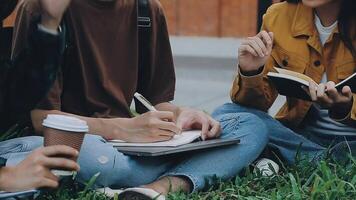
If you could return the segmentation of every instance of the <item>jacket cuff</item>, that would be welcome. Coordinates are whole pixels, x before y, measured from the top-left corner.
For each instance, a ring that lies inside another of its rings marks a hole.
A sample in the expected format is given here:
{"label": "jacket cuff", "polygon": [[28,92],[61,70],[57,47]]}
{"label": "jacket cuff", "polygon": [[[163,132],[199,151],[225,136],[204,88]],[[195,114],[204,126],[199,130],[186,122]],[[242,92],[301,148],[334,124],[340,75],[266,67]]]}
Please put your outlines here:
{"label": "jacket cuff", "polygon": [[263,72],[265,70],[260,70],[262,71],[258,74],[251,76],[247,76],[242,73],[239,67],[238,72],[238,74],[241,84],[242,85],[247,88],[253,88],[258,87],[262,85],[264,75]]}

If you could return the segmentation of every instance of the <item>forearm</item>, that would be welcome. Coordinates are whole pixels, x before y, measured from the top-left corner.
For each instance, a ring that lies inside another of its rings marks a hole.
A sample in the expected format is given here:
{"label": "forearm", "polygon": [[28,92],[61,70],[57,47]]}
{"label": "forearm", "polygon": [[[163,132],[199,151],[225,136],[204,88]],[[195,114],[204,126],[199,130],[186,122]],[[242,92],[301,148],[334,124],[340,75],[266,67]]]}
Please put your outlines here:
{"label": "forearm", "polygon": [[[108,119],[100,118],[86,117],[72,114],[55,110],[38,110],[38,109],[31,112],[32,123],[35,129],[36,133],[40,134],[43,133],[43,128],[42,123],[45,118],[50,114],[56,114],[72,116],[80,119],[86,121],[89,127],[90,134],[94,134],[99,135],[106,139],[112,139],[127,140],[127,134],[124,128],[128,123],[129,119],[122,118]],[[116,127],[110,126],[112,120],[115,120]]]}
{"label": "forearm", "polygon": [[232,101],[240,104],[249,106],[265,111],[269,109],[275,100],[278,94],[274,88],[268,81],[265,75],[268,71],[265,66],[264,70],[259,72],[259,74],[251,75],[245,75],[238,71],[237,75],[233,83],[232,89],[230,93]]}

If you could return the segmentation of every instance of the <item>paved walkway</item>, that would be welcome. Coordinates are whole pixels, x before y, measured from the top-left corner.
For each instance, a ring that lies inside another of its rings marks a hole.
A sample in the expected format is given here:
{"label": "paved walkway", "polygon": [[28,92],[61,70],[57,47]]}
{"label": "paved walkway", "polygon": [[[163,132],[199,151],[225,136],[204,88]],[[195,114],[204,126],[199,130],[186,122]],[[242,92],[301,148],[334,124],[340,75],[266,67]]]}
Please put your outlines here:
{"label": "paved walkway", "polygon": [[[237,55],[237,51],[241,41],[240,39],[224,39],[210,38],[178,37],[172,37],[171,40],[172,47],[176,69],[177,78],[176,97],[174,103],[178,105],[187,106],[198,108],[208,112],[212,112],[217,107],[227,102],[230,102],[229,94],[236,71]],[[271,112],[273,115],[276,111],[276,109],[282,102],[282,100],[278,100]]]}
{"label": "paved walkway", "polygon": [[235,72],[236,60],[236,54],[240,41],[241,40],[235,39],[196,38],[188,38],[172,37],[171,39],[172,47],[176,69],[177,79],[176,98],[174,102],[179,105],[195,107],[206,111],[211,112],[218,106],[229,101],[229,91],[231,87]]}

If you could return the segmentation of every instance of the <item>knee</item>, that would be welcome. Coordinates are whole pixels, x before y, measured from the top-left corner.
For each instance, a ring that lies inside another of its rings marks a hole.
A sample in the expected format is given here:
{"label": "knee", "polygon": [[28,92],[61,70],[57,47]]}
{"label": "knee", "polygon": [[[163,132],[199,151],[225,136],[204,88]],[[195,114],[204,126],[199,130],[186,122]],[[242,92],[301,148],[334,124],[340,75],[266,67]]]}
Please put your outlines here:
{"label": "knee", "polygon": [[233,103],[227,103],[215,109],[212,114],[213,117],[216,118],[220,115],[231,113],[244,112],[246,112],[246,108],[239,104]]}
{"label": "knee", "polygon": [[119,152],[109,144],[106,143],[104,139],[98,136],[91,135],[87,135],[84,140],[80,153],[78,160],[81,167],[81,169],[78,175],[78,182],[86,182],[96,175],[98,174],[95,184],[96,187],[104,187],[116,185],[121,186],[131,182],[133,174],[130,166],[128,163],[128,157]]}
{"label": "knee", "polygon": [[115,158],[114,149],[109,145],[102,141],[101,137],[91,135],[87,135],[84,140],[80,153],[78,160],[78,162],[81,167],[81,169],[78,175],[78,180],[81,182],[86,182],[99,173],[99,176],[97,177],[95,185],[100,187],[107,186],[109,181],[107,178],[113,175],[113,167],[115,164]]}
{"label": "knee", "polygon": [[249,142],[253,141],[259,145],[266,145],[268,141],[268,133],[267,128],[263,120],[261,120],[258,116],[251,113],[242,112],[240,113],[233,113],[222,115],[220,115],[217,119],[221,124],[223,132],[223,137],[232,137],[243,138]]}

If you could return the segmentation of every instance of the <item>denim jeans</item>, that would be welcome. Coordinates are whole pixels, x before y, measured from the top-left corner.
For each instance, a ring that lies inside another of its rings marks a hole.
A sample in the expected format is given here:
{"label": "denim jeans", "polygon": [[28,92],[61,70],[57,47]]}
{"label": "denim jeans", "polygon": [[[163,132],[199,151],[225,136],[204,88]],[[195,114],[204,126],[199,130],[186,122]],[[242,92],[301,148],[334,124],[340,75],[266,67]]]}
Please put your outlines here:
{"label": "denim jeans", "polygon": [[[242,142],[240,144],[207,150],[194,152],[187,152],[182,154],[159,157],[137,157],[125,155],[119,152],[109,144],[101,137],[94,135],[86,135],[79,157],[79,163],[81,167],[78,177],[80,181],[88,181],[95,173],[101,172],[96,183],[98,187],[105,187],[107,186],[116,188],[135,187],[151,183],[164,176],[177,176],[184,177],[191,181],[193,191],[206,189],[217,180],[226,180],[234,177],[245,167],[255,160],[267,145],[268,139],[266,128],[263,122],[257,117],[248,113],[232,113],[230,114],[214,115],[215,119],[220,121],[223,129],[222,138],[239,138]],[[251,126],[254,126],[254,131],[249,130]]]}
{"label": "denim jeans", "polygon": [[[214,115],[219,115],[235,113],[249,113],[259,119],[267,128],[268,133],[269,137],[269,142],[268,146],[279,150],[279,152],[283,157],[289,164],[293,164],[297,153],[301,156],[316,160],[320,159],[324,154],[325,156],[327,150],[332,143],[337,143],[331,148],[331,152],[335,149],[334,153],[340,155],[344,153],[339,152],[344,149],[348,149],[351,145],[353,151],[355,151],[356,149],[354,149],[355,145],[356,137],[342,137],[338,136],[332,137],[325,137],[321,138],[311,134],[301,128],[296,130],[293,130],[285,126],[281,123],[269,115],[265,112],[256,109],[250,108],[245,107],[237,104],[231,103],[227,103],[217,109],[214,113]],[[255,129],[255,125],[261,122],[256,122],[254,123],[249,123],[251,126],[243,128],[253,132]],[[345,140],[347,140],[347,147],[345,147]]]}
{"label": "denim jeans", "polygon": [[7,159],[7,161],[6,165],[9,166],[14,166],[16,165],[26,158],[32,151],[43,146],[43,138],[41,137],[36,136],[33,136],[29,137],[25,137],[13,139],[1,142],[0,143],[0,157]]}

